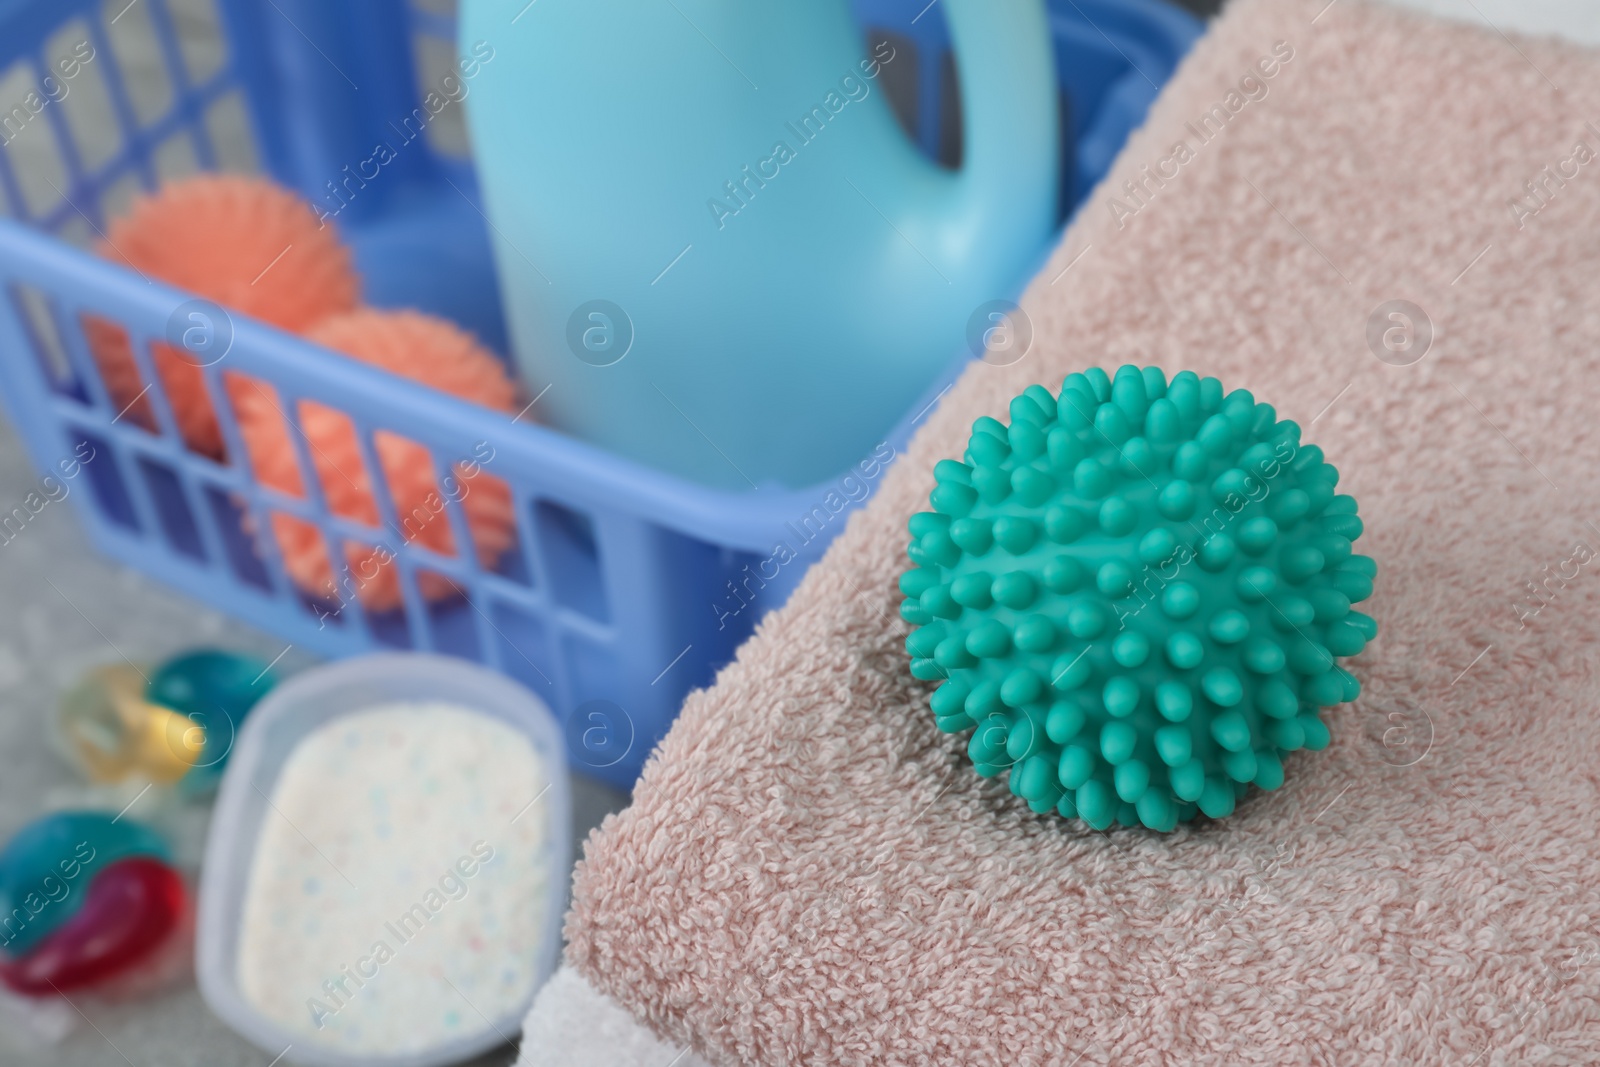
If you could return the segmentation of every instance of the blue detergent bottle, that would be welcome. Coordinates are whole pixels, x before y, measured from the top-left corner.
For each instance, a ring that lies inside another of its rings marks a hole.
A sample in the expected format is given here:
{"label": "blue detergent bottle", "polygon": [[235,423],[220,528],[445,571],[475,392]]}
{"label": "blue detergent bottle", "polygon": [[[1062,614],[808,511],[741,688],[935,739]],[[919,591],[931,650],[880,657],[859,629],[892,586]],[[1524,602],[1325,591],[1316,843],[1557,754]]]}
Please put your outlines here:
{"label": "blue detergent bottle", "polygon": [[540,420],[611,450],[709,486],[748,490],[771,484],[802,488],[834,476],[868,454],[964,345],[969,323],[985,304],[1017,294],[1041,256],[1057,217],[1059,133],[1053,59],[1043,0],[943,0],[961,84],[964,163],[952,172],[926,159],[898,126],[883,87],[886,67],[916,61],[887,42],[870,51],[844,0],[462,0],[461,55],[483,60],[466,107],[515,356],[539,401]]}

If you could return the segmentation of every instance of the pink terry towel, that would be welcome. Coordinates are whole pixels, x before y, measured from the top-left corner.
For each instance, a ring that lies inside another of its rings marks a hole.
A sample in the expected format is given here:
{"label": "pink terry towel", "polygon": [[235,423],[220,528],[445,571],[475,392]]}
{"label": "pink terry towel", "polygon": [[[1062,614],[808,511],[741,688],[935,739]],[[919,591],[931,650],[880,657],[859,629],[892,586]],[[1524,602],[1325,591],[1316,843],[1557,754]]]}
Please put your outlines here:
{"label": "pink terry towel", "polygon": [[[1440,23],[1353,0],[1235,0],[1171,85],[1024,300],[1035,341],[1018,363],[973,365],[828,555],[707,691],[696,693],[645,771],[632,806],[591,837],[576,878],[567,962],[664,1036],[720,1065],[1125,1064],[1600,1064],[1600,684],[1600,158],[1600,57],[1576,47]],[[939,735],[926,705],[930,687],[910,678],[897,609],[908,515],[926,508],[935,460],[960,455],[975,416],[1006,416],[1008,400],[1032,382],[1058,389],[1067,371],[1131,362],[1213,374],[1299,420],[1358,497],[1367,531],[1360,550],[1377,558],[1379,638],[1354,664],[1364,695],[1327,713],[1332,747],[1290,758],[1284,788],[1247,799],[1232,817],[1161,835],[1039,816],[969,767],[965,737]]]}

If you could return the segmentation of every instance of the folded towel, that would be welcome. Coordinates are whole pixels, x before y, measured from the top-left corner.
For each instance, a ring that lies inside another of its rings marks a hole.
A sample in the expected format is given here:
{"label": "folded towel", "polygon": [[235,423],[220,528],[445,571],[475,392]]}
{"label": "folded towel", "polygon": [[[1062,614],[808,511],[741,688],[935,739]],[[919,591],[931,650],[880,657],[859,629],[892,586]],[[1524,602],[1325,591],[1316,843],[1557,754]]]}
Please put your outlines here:
{"label": "folded towel", "polygon": [[517,1067],[705,1067],[704,1060],[685,1049],[661,1041],[614,1000],[596,991],[580,974],[563,965],[540,991],[524,1025]]}
{"label": "folded towel", "polygon": [[[1510,37],[1346,0],[1235,0],[1187,62],[1025,298],[1034,348],[1009,367],[974,363],[826,557],[708,690],[694,695],[641,777],[633,804],[589,840],[568,923],[568,964],[662,1035],[720,1065],[997,1064],[1600,1063],[1600,692],[1592,649],[1600,624],[1600,159],[1600,58],[1570,44]],[[936,732],[924,684],[911,680],[896,611],[909,514],[925,508],[935,460],[960,455],[975,416],[1005,416],[1009,399],[1033,382],[1057,389],[1066,372],[1130,361],[1213,374],[1299,420],[1361,502],[1365,551],[1378,559],[1380,639],[1353,663],[1364,695],[1327,713],[1332,747],[1290,757],[1284,788],[1245,799],[1234,816],[1161,835],[1042,817],[970,768],[964,738]]]}

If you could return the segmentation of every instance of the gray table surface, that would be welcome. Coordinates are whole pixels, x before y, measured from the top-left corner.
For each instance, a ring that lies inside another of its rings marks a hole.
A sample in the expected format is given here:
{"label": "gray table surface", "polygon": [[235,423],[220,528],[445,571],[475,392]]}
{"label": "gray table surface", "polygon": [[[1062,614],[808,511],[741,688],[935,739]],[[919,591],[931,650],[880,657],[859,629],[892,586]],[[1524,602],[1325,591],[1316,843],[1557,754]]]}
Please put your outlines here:
{"label": "gray table surface", "polygon": [[[13,539],[0,545],[0,820],[0,842],[44,811],[87,797],[105,803],[127,803],[119,796],[94,796],[50,743],[50,721],[62,690],[93,666],[123,661],[151,662],[196,645],[213,645],[272,659],[284,653],[277,670],[286,674],[314,664],[316,659],[280,640],[220,614],[95,554],[74,514],[79,487],[59,503],[51,503]],[[8,1067],[94,1067],[125,1063],[141,1067],[268,1067],[274,1054],[254,1049],[209,1012],[191,980],[154,998],[113,1006],[85,1003],[76,1030],[57,1046],[19,1041],[17,1021],[0,1014],[0,1063]],[[198,861],[208,808],[199,804],[166,811],[151,793],[135,801],[129,815],[156,820],[174,836],[180,860]],[[38,480],[14,432],[0,420],[0,512],[8,511],[38,487]],[[578,843],[609,813],[627,804],[626,794],[574,775],[573,836]],[[506,1047],[473,1062],[484,1067],[511,1063],[514,1052]]]}

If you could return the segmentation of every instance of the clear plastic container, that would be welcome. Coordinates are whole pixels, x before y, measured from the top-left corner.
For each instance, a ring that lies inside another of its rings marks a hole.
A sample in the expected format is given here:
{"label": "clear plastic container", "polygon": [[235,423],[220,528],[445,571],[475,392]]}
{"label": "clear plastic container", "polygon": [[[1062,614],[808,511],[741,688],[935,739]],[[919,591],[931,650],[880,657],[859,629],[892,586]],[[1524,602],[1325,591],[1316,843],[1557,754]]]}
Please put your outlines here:
{"label": "clear plastic container", "polygon": [[544,899],[528,901],[528,907],[543,909],[534,993],[553,972],[559,956],[566,878],[571,863],[570,798],[563,734],[547,706],[519,684],[492,670],[455,658],[419,653],[384,653],[340,661],[305,672],[280,685],[253,710],[240,732],[219,790],[201,877],[196,952],[197,983],[208,1006],[234,1030],[274,1057],[293,1045],[285,1061],[321,1067],[420,1067],[457,1062],[502,1044],[506,1035],[517,1033],[534,996],[473,1036],[454,1040],[420,1053],[359,1055],[316,1046],[253,1008],[238,986],[237,965],[245,897],[259,835],[277,780],[289,756],[307,734],[326,723],[378,705],[396,702],[447,702],[488,715],[527,735],[539,757],[549,787],[539,798],[548,822],[545,839],[552,879]]}

